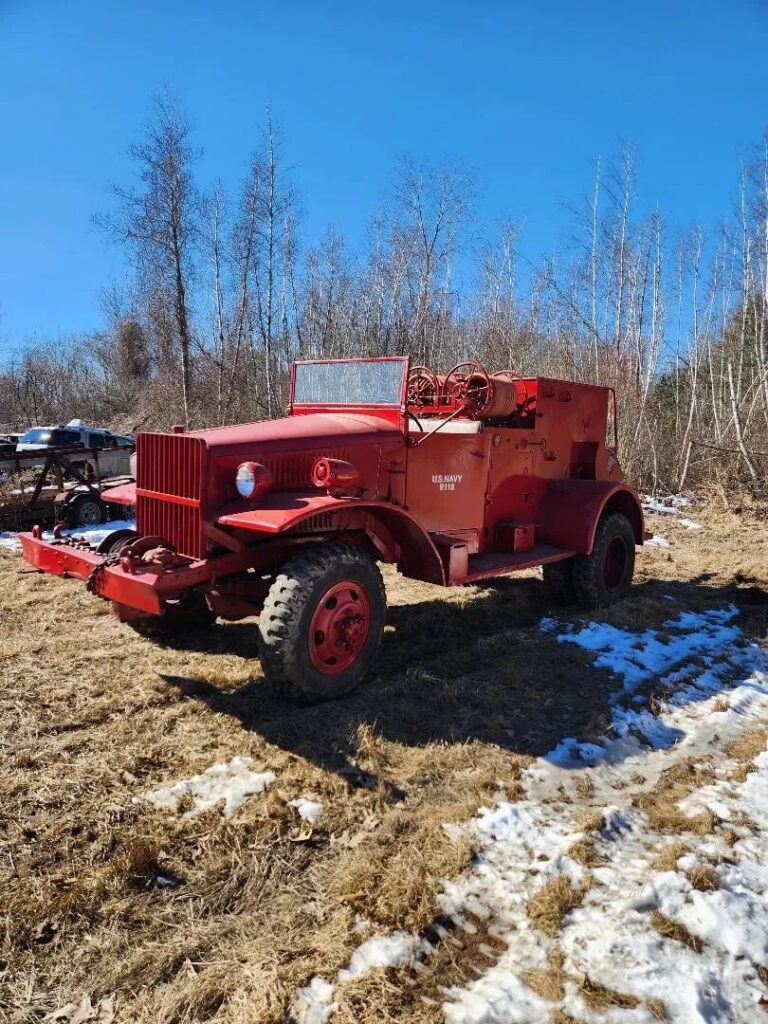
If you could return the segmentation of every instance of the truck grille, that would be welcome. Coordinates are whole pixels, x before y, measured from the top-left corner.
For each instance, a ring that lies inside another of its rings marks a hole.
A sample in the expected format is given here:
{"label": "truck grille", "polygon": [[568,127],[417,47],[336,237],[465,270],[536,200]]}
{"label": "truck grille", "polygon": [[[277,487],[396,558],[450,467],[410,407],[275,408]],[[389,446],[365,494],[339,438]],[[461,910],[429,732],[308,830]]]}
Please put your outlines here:
{"label": "truck grille", "polygon": [[274,490],[289,489],[299,487],[312,487],[312,469],[317,459],[322,457],[349,460],[349,448],[326,448],[295,453],[266,453],[253,455],[254,460],[266,466],[272,475]]}
{"label": "truck grille", "polygon": [[202,512],[204,443],[201,439],[181,434],[140,433],[137,442],[137,528],[140,534],[158,536],[172,544],[180,554],[194,558],[204,557],[205,553]]}

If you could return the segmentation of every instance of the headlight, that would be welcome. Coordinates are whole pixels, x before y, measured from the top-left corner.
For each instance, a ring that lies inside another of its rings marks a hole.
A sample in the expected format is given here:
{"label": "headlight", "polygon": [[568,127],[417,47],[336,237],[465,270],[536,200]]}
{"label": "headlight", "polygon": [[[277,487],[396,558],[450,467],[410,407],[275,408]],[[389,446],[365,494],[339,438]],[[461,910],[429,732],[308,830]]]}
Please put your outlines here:
{"label": "headlight", "polygon": [[137,478],[137,453],[134,451],[129,458],[129,469],[131,477],[135,479]]}
{"label": "headlight", "polygon": [[261,464],[253,462],[245,462],[238,467],[236,478],[236,488],[241,497],[250,499],[266,493],[272,487],[272,477],[269,469]]}

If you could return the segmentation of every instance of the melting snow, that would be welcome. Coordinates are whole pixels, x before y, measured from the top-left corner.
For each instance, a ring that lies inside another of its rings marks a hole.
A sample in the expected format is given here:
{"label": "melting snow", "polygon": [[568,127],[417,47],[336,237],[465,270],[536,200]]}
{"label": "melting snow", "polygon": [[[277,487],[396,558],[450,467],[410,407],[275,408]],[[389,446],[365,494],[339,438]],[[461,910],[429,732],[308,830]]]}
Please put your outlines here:
{"label": "melting snow", "polygon": [[301,818],[313,824],[319,822],[323,815],[324,809],[321,803],[303,797],[289,801],[289,806],[294,807]]}
{"label": "melting snow", "polygon": [[[82,537],[92,544],[96,546],[112,533],[121,529],[136,529],[135,520],[117,520],[93,526],[64,529],[61,533],[65,536],[71,536]],[[1,532],[0,537],[0,548],[16,553],[21,553],[21,544],[17,532]],[[53,538],[53,531],[44,531],[43,538],[49,540]]]}
{"label": "melting snow", "polygon": [[[63,530],[62,535],[82,537],[94,545],[98,545],[109,535],[117,530],[124,529],[136,529],[135,520],[118,520],[93,526],[72,528]],[[43,536],[47,539],[53,537],[52,533],[46,531]]]}
{"label": "melting snow", "polygon": [[396,931],[388,935],[375,935],[364,942],[353,953],[348,966],[339,970],[333,983],[314,976],[307,986],[298,990],[293,1012],[300,1024],[325,1024],[339,1007],[333,1001],[336,985],[357,980],[376,968],[400,965],[414,961],[417,955],[427,948],[427,944],[416,937],[400,931]]}
{"label": "melting snow", "polygon": [[[496,963],[466,987],[446,990],[445,1017],[452,1024],[549,1024],[556,1010],[591,1024],[653,1024],[650,999],[662,1000],[668,1020],[685,1024],[725,1024],[763,1021],[768,989],[756,970],[768,962],[768,865],[764,854],[768,823],[768,751],[756,758],[756,767],[742,783],[732,779],[734,765],[720,753],[725,742],[768,718],[768,665],[761,649],[744,643],[733,621],[737,613],[734,607],[701,613],[686,612],[654,629],[635,634],[595,622],[578,631],[553,619],[542,620],[541,629],[596,653],[596,665],[612,669],[623,681],[612,701],[607,735],[589,744],[570,736],[523,773],[527,798],[513,804],[502,799],[462,826],[447,826],[450,834],[465,834],[479,846],[475,864],[468,876],[443,883],[442,911],[460,925],[468,912],[493,923],[493,932],[508,944]],[[651,791],[661,773],[682,757],[716,755],[717,782],[694,791],[679,807],[691,816],[708,806],[733,834],[728,841],[719,827],[709,835],[659,833],[632,800],[636,794]],[[316,977],[298,993],[295,1009],[299,1024],[324,1024],[334,1015],[336,986],[389,963],[405,963],[430,953],[415,936],[369,937],[332,983]],[[529,902],[546,882],[563,875],[574,889],[586,884],[592,875],[581,906],[567,914],[554,941],[532,926],[526,913]],[[563,998],[545,999],[522,981],[528,970],[546,967],[555,948],[563,952]],[[585,1001],[580,985],[584,978],[637,998],[638,1006],[593,1006]],[[683,926],[703,944],[700,953],[652,928],[653,910]],[[672,871],[656,870],[654,860],[673,841],[682,841],[690,850]],[[712,891],[697,891],[684,872],[712,863],[720,886]],[[602,864],[587,869],[570,855],[574,843],[588,838]],[[650,679],[661,681],[665,697],[648,710],[636,688]],[[601,829],[586,836],[578,827],[578,813],[586,807],[603,815]],[[591,797],[577,785],[588,777]]]}
{"label": "melting snow", "polygon": [[698,530],[702,528],[700,524],[688,518],[683,517],[678,520],[679,524],[690,530]]}
{"label": "melting snow", "polygon": [[203,773],[165,788],[159,789],[133,798],[133,802],[139,804],[149,804],[159,809],[178,811],[181,803],[192,799],[192,808],[185,811],[184,817],[190,817],[212,808],[224,801],[224,815],[228,817],[235,813],[250,795],[261,793],[277,779],[273,772],[256,773],[250,770],[252,758],[235,756],[229,762],[215,764]]}
{"label": "melting snow", "polygon": [[[664,502],[647,495],[642,497],[642,507],[646,513],[665,515],[680,516],[683,508],[689,504],[689,499],[679,495],[669,496]],[[676,519],[679,524],[690,530],[696,530],[701,529],[701,525],[686,517]],[[651,546],[667,546],[665,545],[655,545],[650,542],[645,543],[651,543]]]}
{"label": "melting snow", "polygon": [[654,535],[645,541],[643,546],[648,547],[666,548],[670,547],[670,543],[668,539],[662,535]]}

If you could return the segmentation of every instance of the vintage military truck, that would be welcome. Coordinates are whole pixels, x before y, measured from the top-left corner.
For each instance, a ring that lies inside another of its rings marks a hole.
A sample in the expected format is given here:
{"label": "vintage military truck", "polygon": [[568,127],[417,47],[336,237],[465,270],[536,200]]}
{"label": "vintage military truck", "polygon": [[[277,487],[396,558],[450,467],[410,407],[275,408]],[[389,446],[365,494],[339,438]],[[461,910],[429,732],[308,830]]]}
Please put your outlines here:
{"label": "vintage military truck", "polygon": [[[105,492],[104,501],[136,506],[136,530],[112,534],[97,548],[76,537],[44,540],[39,528],[21,536],[25,559],[41,571],[82,578],[93,593],[111,601],[119,619],[140,626],[151,620],[168,630],[199,628],[219,617],[235,620],[260,613],[261,660],[266,676],[295,699],[310,701],[342,695],[360,682],[375,660],[386,618],[385,593],[377,561],[393,563],[408,577],[448,587],[542,565],[545,579],[589,608],[607,604],[627,594],[633,574],[635,545],[643,543],[643,516],[636,492],[625,483],[617,458],[615,397],[610,389],[506,371],[490,374],[477,363],[461,363],[442,377],[425,367],[411,367],[407,357],[296,362],[292,369],[288,415],[275,420],[189,432],[139,434],[135,483]],[[613,445],[605,442],[609,419],[613,425]]]}

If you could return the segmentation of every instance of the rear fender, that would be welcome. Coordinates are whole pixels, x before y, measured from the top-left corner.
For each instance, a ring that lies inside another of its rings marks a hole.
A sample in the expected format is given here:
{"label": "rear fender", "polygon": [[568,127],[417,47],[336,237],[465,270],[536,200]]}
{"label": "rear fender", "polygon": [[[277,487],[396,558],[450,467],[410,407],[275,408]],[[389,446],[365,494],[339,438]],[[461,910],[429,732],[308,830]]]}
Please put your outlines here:
{"label": "rear fender", "polygon": [[619,512],[626,516],[633,528],[636,544],[642,545],[644,536],[644,525],[642,509],[636,492],[626,484],[614,481],[606,481],[568,479],[553,482],[548,489],[539,507],[537,536],[542,542],[588,554],[592,551],[597,526],[602,515],[611,512]]}

